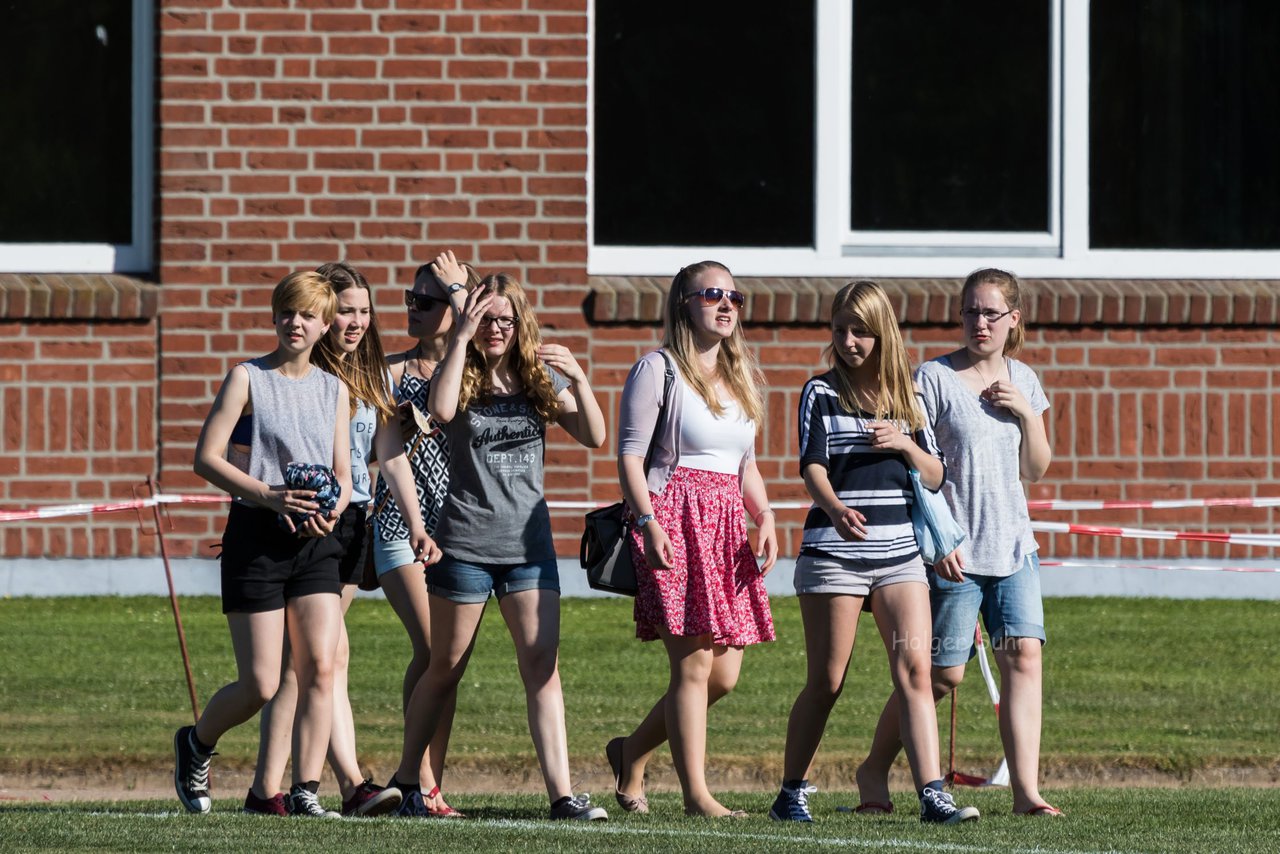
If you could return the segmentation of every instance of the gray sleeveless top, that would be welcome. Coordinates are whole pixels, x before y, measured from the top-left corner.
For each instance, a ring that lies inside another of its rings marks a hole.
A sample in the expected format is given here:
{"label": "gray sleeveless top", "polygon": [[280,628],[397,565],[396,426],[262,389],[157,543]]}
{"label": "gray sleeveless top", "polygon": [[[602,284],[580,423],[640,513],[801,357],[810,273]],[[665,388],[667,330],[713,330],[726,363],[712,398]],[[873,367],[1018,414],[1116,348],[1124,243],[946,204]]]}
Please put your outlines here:
{"label": "gray sleeveless top", "polygon": [[294,461],[332,466],[334,458],[333,444],[336,425],[336,409],[340,382],[338,378],[313,365],[304,377],[294,380],[265,365],[263,357],[241,363],[247,369],[250,388],[250,401],[253,409],[252,436],[246,471],[250,476],[272,486],[283,484],[286,465]]}

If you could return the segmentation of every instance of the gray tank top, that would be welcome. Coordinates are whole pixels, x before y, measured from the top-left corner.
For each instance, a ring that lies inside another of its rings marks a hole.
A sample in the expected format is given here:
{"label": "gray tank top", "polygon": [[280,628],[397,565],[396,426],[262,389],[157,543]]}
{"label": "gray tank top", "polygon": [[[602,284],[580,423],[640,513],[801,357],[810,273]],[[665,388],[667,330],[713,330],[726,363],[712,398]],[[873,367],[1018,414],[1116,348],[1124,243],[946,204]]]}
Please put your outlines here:
{"label": "gray tank top", "polygon": [[336,425],[336,410],[340,381],[334,376],[313,365],[302,379],[289,379],[276,370],[265,366],[263,357],[242,363],[248,372],[252,410],[252,434],[247,471],[249,475],[271,486],[283,484],[286,465],[294,461],[332,466],[334,458],[333,444]]}

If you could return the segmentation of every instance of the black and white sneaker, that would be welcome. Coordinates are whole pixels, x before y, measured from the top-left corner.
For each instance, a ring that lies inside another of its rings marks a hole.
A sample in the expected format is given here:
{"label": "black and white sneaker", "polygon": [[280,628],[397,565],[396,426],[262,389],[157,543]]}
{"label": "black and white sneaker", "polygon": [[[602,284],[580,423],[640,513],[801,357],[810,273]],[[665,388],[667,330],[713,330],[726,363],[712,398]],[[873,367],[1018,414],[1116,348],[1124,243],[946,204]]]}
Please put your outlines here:
{"label": "black and white sneaker", "polygon": [[291,789],[286,799],[286,808],[290,816],[314,818],[342,818],[339,812],[327,810],[320,804],[318,795],[308,789],[302,784],[295,784]]}
{"label": "black and white sneaker", "polygon": [[814,821],[810,812],[807,801],[808,796],[817,792],[817,788],[808,784],[807,781],[801,781],[801,785],[794,789],[782,786],[768,814],[770,819],[778,821],[790,821],[806,823]]}
{"label": "black and white sneaker", "polygon": [[970,806],[959,808],[955,805],[953,797],[950,793],[932,788],[926,786],[921,797],[921,811],[920,820],[924,823],[956,824],[962,822],[975,821],[980,818],[980,811],[975,807]]}
{"label": "black and white sneaker", "polygon": [[185,726],[178,729],[174,737],[175,761],[174,783],[177,794],[182,804],[189,812],[202,814],[209,813],[211,806],[209,786],[209,774],[211,759],[214,753],[199,753],[193,743],[194,726]]}
{"label": "black and white sneaker", "polygon": [[573,820],[600,821],[607,820],[608,816],[605,808],[591,805],[589,793],[578,796],[572,796],[562,799],[552,806],[550,810],[550,820]]}

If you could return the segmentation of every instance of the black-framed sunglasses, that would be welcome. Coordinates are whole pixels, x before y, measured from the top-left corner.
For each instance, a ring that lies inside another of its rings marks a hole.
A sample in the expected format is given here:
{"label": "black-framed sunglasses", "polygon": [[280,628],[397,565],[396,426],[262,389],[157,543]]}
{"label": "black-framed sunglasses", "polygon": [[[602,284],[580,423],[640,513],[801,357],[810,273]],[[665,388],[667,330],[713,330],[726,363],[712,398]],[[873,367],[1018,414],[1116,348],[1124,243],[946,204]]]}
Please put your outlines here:
{"label": "black-framed sunglasses", "polygon": [[985,319],[987,323],[992,324],[1011,314],[1014,309],[1010,309],[1003,312],[1000,312],[993,309],[982,310],[972,309],[965,309],[960,312],[962,319],[966,320],[975,321],[979,317]]}
{"label": "black-framed sunglasses", "polygon": [[437,305],[449,305],[449,300],[420,293],[415,292],[411,290],[405,290],[404,302],[406,307],[422,311],[429,311]]}
{"label": "black-framed sunglasses", "polygon": [[737,290],[727,290],[717,287],[711,287],[692,292],[686,295],[686,300],[696,297],[701,297],[705,306],[711,306],[720,303],[723,298],[727,296],[734,307],[741,308],[746,304],[746,294]]}

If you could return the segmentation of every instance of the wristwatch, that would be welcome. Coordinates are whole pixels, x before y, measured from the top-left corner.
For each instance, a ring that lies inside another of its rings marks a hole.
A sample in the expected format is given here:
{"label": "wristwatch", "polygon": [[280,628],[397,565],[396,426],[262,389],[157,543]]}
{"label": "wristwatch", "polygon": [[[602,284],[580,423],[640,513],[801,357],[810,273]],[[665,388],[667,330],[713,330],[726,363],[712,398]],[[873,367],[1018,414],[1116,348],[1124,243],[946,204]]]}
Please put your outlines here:
{"label": "wristwatch", "polygon": [[646,514],[636,518],[635,527],[638,529],[642,529],[651,521],[655,518],[654,514]]}
{"label": "wristwatch", "polygon": [[452,283],[447,286],[446,291],[448,295],[453,295],[459,291],[464,290],[465,286],[460,283]]}

